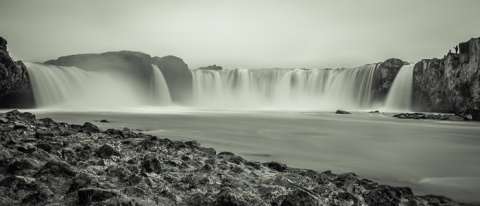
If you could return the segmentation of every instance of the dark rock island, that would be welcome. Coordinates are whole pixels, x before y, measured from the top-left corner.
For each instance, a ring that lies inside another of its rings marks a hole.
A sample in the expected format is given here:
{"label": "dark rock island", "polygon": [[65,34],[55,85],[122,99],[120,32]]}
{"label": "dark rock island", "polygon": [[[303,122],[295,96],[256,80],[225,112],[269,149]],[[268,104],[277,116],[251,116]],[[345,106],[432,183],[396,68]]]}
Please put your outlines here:
{"label": "dark rock island", "polygon": [[382,185],[350,173],[337,175],[327,171],[321,173],[305,169],[292,168],[280,163],[274,162],[261,163],[247,160],[230,152],[217,152],[211,148],[204,148],[194,141],[174,141],[140,133],[136,133],[126,127],[122,130],[110,129],[103,131],[93,124],[86,122],[83,126],[56,122],[50,118],[36,119],[35,115],[14,110],[0,115],[0,205],[460,205],[445,197],[432,195],[422,196],[415,196],[410,188]]}

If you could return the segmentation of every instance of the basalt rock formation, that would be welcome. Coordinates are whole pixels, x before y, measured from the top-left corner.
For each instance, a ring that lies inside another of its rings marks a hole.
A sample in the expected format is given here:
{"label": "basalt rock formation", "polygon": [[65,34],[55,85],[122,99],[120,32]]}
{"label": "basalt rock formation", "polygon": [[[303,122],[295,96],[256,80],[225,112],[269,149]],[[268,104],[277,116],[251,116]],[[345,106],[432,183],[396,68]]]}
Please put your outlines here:
{"label": "basalt rock formation", "polygon": [[93,124],[76,125],[56,122],[50,118],[38,119],[32,113],[22,113],[15,110],[0,115],[0,205],[396,205],[447,205],[454,206],[459,204],[443,196],[415,196],[410,188],[382,185],[360,177],[353,173],[336,175],[329,171],[319,172],[306,169],[292,168],[277,162],[261,163],[247,160],[230,152],[217,152],[211,148],[206,148],[194,141],[174,141],[136,132],[126,128],[122,130],[110,129],[103,131]]}
{"label": "basalt rock formation", "polygon": [[164,57],[155,57],[152,59],[154,64],[156,64],[161,71],[167,83],[173,102],[182,103],[186,103],[190,98],[192,94],[193,77],[189,69],[187,64],[180,58],[173,56],[166,56]]}
{"label": "basalt rock formation", "polygon": [[375,103],[383,103],[393,82],[395,78],[402,66],[410,64],[406,62],[399,59],[392,58],[378,64],[375,70],[372,87],[372,101]]}
{"label": "basalt rock formation", "polygon": [[206,67],[201,67],[197,69],[204,70],[208,70],[219,71],[223,69],[221,66],[214,65],[211,65]]}
{"label": "basalt rock formation", "polygon": [[34,102],[33,91],[32,91],[27,69],[24,64],[20,61],[14,61],[10,56],[7,50],[7,42],[4,38],[0,37],[0,108],[19,108],[34,107]]}
{"label": "basalt rock formation", "polygon": [[449,53],[441,59],[425,59],[415,64],[413,78],[413,97],[412,104],[415,111],[439,112],[458,113],[464,112],[468,109],[480,109],[480,38],[472,38],[467,42],[459,43],[459,54]]}

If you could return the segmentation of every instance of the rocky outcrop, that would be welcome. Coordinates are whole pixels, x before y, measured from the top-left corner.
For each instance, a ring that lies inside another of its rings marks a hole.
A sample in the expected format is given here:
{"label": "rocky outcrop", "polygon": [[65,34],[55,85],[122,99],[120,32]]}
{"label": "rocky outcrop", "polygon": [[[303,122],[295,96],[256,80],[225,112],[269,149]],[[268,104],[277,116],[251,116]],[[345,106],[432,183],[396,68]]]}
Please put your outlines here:
{"label": "rocky outcrop", "polygon": [[210,65],[210,66],[197,68],[200,70],[206,70],[219,71],[223,69],[221,66],[213,65]]}
{"label": "rocky outcrop", "polygon": [[375,103],[383,103],[394,80],[401,67],[410,63],[403,61],[399,59],[392,58],[378,64],[375,70],[373,79],[372,88],[372,101]]}
{"label": "rocky outcrop", "polygon": [[182,103],[188,103],[191,97],[192,93],[193,78],[187,64],[180,58],[173,56],[167,56],[163,57],[153,57],[153,63],[156,64],[161,71],[166,80],[173,102]]}
{"label": "rocky outcrop", "polygon": [[[174,141],[140,133],[135,133],[127,128],[121,130],[109,129],[105,131],[98,130],[89,123],[82,126],[56,122],[49,118],[37,119],[31,113],[22,113],[15,110],[0,115],[0,205],[407,205],[460,205],[446,197],[434,196],[415,196],[410,188],[383,185],[358,177],[355,173],[334,174],[329,171],[319,172],[305,169],[291,168],[284,164],[273,162],[262,163],[246,160],[230,152],[221,152],[217,154],[214,149],[201,147],[196,141]],[[34,148],[29,152],[18,148]]]}
{"label": "rocky outcrop", "polygon": [[459,43],[459,54],[449,53],[441,59],[425,59],[415,64],[414,68],[413,91],[413,98],[412,102],[414,110],[419,111],[458,113],[463,112],[468,109],[480,109],[480,38],[472,38],[467,42]]}
{"label": "rocky outcrop", "polygon": [[0,108],[20,108],[33,107],[35,103],[34,104],[34,99],[30,81],[27,69],[24,64],[20,61],[14,61],[9,55],[7,48],[7,42],[4,38],[0,37]]}
{"label": "rocky outcrop", "polygon": [[399,113],[392,116],[401,119],[426,119],[441,120],[458,121],[462,121],[475,120],[470,116],[462,114],[439,114],[421,113]]}

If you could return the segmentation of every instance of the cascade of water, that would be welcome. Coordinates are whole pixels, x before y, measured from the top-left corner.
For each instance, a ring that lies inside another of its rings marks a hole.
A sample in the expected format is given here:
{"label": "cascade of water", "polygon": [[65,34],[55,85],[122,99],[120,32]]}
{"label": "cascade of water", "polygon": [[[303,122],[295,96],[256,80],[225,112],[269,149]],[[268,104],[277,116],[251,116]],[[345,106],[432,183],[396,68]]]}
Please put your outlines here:
{"label": "cascade of water", "polygon": [[152,78],[152,90],[153,94],[152,95],[153,99],[152,103],[157,106],[160,105],[171,105],[172,103],[171,97],[169,91],[168,86],[164,77],[162,73],[159,68],[155,65],[152,64],[153,75]]}
{"label": "cascade of water", "polygon": [[385,103],[385,110],[398,112],[403,111],[409,111],[411,110],[413,79],[413,73],[414,65],[413,64],[409,65],[406,65],[402,67],[396,76],[388,93]]}
{"label": "cascade of water", "polygon": [[142,104],[142,98],[129,83],[129,80],[119,76],[104,73],[87,71],[82,70],[76,67],[71,67],[57,66],[24,62],[28,69],[29,75],[31,82],[36,103],[38,107],[67,106],[92,107],[132,106]]}
{"label": "cascade of water", "polygon": [[364,109],[370,107],[371,97],[371,90],[376,64],[367,65],[348,68],[325,69],[227,69],[219,71],[199,70],[192,70],[193,80],[194,105],[206,106],[245,107],[243,106],[258,107],[297,108],[328,109],[342,108],[355,109]]}

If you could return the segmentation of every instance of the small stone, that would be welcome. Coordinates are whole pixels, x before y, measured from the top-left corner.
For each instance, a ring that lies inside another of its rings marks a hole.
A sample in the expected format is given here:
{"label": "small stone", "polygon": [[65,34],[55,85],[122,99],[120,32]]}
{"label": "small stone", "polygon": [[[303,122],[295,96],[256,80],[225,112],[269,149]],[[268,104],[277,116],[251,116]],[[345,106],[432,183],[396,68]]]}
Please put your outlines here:
{"label": "small stone", "polygon": [[78,201],[79,203],[84,205],[95,202],[100,202],[117,196],[117,193],[112,191],[102,189],[94,188],[84,188],[86,189],[82,189],[78,190]]}
{"label": "small stone", "polygon": [[49,199],[48,195],[45,192],[41,191],[40,192],[34,193],[27,196],[22,200],[22,204],[31,205],[38,205],[45,202]]}
{"label": "small stone", "polygon": [[92,133],[96,133],[100,132],[100,129],[95,125],[89,122],[85,122],[83,126],[80,127],[80,131],[83,132],[88,133],[86,132]]}
{"label": "small stone", "polygon": [[151,159],[147,159],[142,162],[142,172],[147,173],[157,173],[157,174],[162,172],[161,162],[156,158],[149,158]]}
{"label": "small stone", "polygon": [[40,143],[36,145],[36,147],[41,149],[47,152],[51,152],[52,148],[52,145],[51,145],[47,143]]}
{"label": "small stone", "polygon": [[108,123],[110,122],[104,119],[103,119],[98,122],[104,123]]}
{"label": "small stone", "polygon": [[33,176],[38,177],[44,175],[49,175],[65,177],[74,177],[76,174],[77,173],[73,170],[71,166],[67,164],[62,162],[51,161],[47,163]]}
{"label": "small stone", "polygon": [[50,130],[36,130],[35,138],[36,137],[38,139],[50,139],[50,138],[55,136],[54,132]]}
{"label": "small stone", "polygon": [[272,162],[265,163],[267,167],[273,170],[280,172],[285,172],[287,169],[288,168],[287,165],[272,161]]}
{"label": "small stone", "polygon": [[96,153],[99,157],[104,158],[111,158],[113,156],[121,156],[121,154],[112,147],[109,145],[105,144],[97,150]]}

